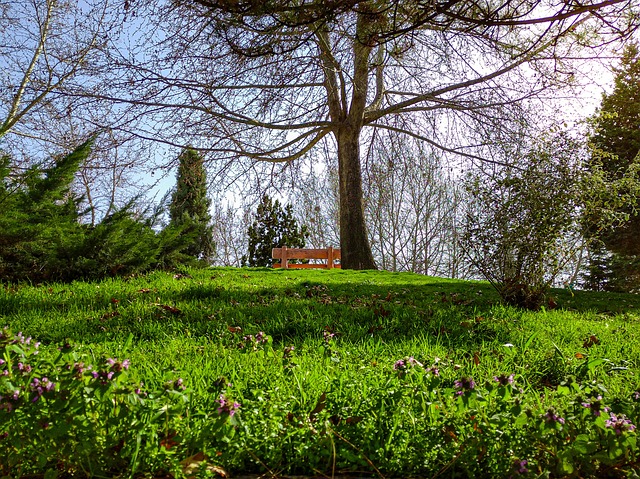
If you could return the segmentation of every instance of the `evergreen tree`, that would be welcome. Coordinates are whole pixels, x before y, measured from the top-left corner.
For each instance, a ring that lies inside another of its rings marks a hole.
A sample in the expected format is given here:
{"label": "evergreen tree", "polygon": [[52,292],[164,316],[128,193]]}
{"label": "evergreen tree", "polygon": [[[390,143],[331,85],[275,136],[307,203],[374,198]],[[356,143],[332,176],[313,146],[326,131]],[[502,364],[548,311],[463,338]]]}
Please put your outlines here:
{"label": "evergreen tree", "polygon": [[184,227],[184,233],[193,237],[190,244],[185,248],[184,253],[208,262],[214,256],[215,246],[213,240],[213,229],[211,225],[211,217],[210,210],[211,202],[207,195],[206,172],[204,165],[204,160],[198,152],[190,148],[186,148],[179,157],[179,167],[177,175],[177,183],[172,195],[169,210],[171,227]]}
{"label": "evergreen tree", "polygon": [[18,177],[9,177],[9,158],[5,159],[2,182],[2,213],[0,217],[0,276],[8,280],[25,279],[40,280],[59,279],[69,267],[68,260],[74,256],[72,252],[83,240],[83,232],[78,221],[79,215],[78,208],[81,198],[71,193],[71,186],[75,173],[90,151],[93,140],[89,140],[81,145],[68,155],[58,158],[53,166],[44,170],[34,167]]}
{"label": "evergreen tree", "polygon": [[158,233],[153,230],[154,219],[131,214],[133,202],[93,226],[79,223],[82,212],[78,211],[82,199],[72,193],[71,186],[78,168],[90,152],[93,140],[89,140],[67,155],[58,158],[54,165],[47,169],[33,168],[23,174],[11,175],[10,157],[0,157],[0,279],[7,281],[71,281],[77,279],[99,279],[104,277],[142,272],[159,267],[172,267],[184,263],[185,257],[181,252],[193,238],[184,233],[184,228],[175,226]]}
{"label": "evergreen tree", "polygon": [[[592,120],[593,131],[589,138],[593,148],[592,168],[601,168],[608,176],[610,180],[615,181],[631,174],[640,167],[640,50],[637,44],[630,44],[624,49],[620,66],[614,68],[615,76],[613,93],[603,95],[601,107]],[[603,245],[609,253],[607,264],[591,265],[586,276],[586,284],[599,283],[599,277],[604,273],[597,271],[599,267],[609,271],[608,289],[625,290],[634,289],[632,278],[640,275],[638,267],[640,260],[640,215],[637,211],[639,204],[635,203],[622,206],[618,211],[629,215],[629,220],[613,228],[595,232],[597,246],[591,246],[590,256],[596,258],[600,264],[608,255],[603,256],[601,251],[595,251]]]}
{"label": "evergreen tree", "polygon": [[254,221],[248,230],[249,243],[247,256],[242,259],[243,264],[250,266],[264,266],[269,267],[273,265],[272,252],[273,248],[285,246],[293,248],[304,248],[308,234],[306,226],[299,226],[293,215],[293,210],[290,204],[283,208],[278,200],[273,201],[268,195],[264,195],[258,207]]}

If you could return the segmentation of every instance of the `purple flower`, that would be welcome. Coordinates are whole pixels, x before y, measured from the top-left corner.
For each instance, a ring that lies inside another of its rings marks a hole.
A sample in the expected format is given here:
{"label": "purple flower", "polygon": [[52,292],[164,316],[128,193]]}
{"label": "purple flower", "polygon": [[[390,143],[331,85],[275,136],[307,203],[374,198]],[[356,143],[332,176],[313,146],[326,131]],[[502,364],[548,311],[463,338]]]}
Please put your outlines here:
{"label": "purple flower", "polygon": [[550,424],[554,424],[557,423],[561,424],[565,424],[565,419],[555,414],[555,412],[553,409],[549,409],[547,413],[544,416],[546,422]]}
{"label": "purple flower", "polygon": [[31,390],[35,395],[31,402],[37,402],[45,392],[52,392],[55,388],[55,383],[51,382],[47,377],[43,377],[40,379],[34,377],[32,381],[29,386]]}
{"label": "purple flower", "polygon": [[138,395],[142,395],[146,396],[147,394],[147,393],[142,391],[142,388],[144,385],[143,381],[142,383],[141,381],[139,387],[135,389],[134,393]]}
{"label": "purple flower", "polygon": [[224,395],[220,395],[219,399],[215,401],[221,405],[216,409],[220,415],[226,414],[232,417],[240,407],[240,404],[236,402],[231,403]]}
{"label": "purple flower", "polygon": [[336,334],[327,330],[323,330],[323,340],[326,342],[328,342],[334,338],[335,338]]}
{"label": "purple flower", "polygon": [[440,376],[439,369],[435,366],[433,366],[429,368],[428,367],[427,372],[429,372],[435,376]]}
{"label": "purple flower", "polygon": [[625,415],[618,416],[610,412],[610,418],[605,423],[606,427],[614,429],[616,435],[621,435],[625,431],[634,431],[636,427],[631,422]]}
{"label": "purple flower", "polygon": [[636,400],[640,400],[640,392],[637,391],[633,393],[633,398]]}
{"label": "purple flower", "polygon": [[499,385],[504,386],[510,385],[514,383],[514,374],[507,376],[503,374],[503,375],[498,376],[494,376],[493,378],[495,382],[499,383]]}
{"label": "purple flower", "polygon": [[462,396],[466,392],[474,389],[476,385],[475,381],[470,377],[464,377],[459,380],[456,380],[454,383],[455,388],[459,390],[454,393],[458,396]]}
{"label": "purple flower", "polygon": [[405,371],[411,367],[423,367],[423,364],[418,361],[412,356],[406,357],[395,362],[393,368],[394,370],[402,372]]}
{"label": "purple flower", "polygon": [[33,368],[29,365],[26,365],[20,362],[17,365],[17,369],[21,372],[26,373],[30,373],[32,369]]}
{"label": "purple flower", "polygon": [[603,397],[599,395],[595,400],[591,400],[588,402],[582,402],[581,405],[586,408],[589,408],[594,416],[599,417],[603,411],[605,412],[609,412],[610,408],[603,406],[601,401]]}
{"label": "purple flower", "polygon": [[528,461],[526,460],[519,460],[521,461],[516,460],[514,463],[514,472],[517,474],[525,474],[530,471],[525,467],[528,463]]}
{"label": "purple flower", "polygon": [[397,360],[394,364],[393,369],[397,371],[404,371],[406,368],[406,364],[404,360],[402,358],[401,360]]}

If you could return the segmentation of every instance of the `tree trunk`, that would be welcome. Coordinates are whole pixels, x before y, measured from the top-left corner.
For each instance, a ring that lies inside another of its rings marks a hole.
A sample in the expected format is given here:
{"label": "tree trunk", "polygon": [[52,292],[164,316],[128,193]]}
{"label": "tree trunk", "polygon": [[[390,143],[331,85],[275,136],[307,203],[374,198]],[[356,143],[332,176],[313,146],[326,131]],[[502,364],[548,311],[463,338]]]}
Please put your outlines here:
{"label": "tree trunk", "polygon": [[372,253],[365,223],[359,141],[359,127],[345,126],[336,131],[338,149],[340,207],[339,211],[340,223],[341,264],[343,269],[353,269],[357,270],[372,269],[377,269]]}

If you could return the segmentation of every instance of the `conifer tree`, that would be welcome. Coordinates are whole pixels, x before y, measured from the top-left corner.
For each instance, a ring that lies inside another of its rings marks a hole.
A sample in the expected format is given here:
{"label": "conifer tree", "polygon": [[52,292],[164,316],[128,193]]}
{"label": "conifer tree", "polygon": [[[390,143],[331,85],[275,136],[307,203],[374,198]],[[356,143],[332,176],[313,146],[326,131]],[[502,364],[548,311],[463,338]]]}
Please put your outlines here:
{"label": "conifer tree", "polygon": [[181,226],[157,234],[153,228],[153,219],[131,214],[133,202],[108,216],[95,226],[79,223],[81,197],[73,194],[71,187],[78,168],[91,151],[92,140],[88,140],[66,156],[59,157],[51,167],[44,169],[35,167],[22,174],[11,174],[11,157],[0,157],[0,279],[7,281],[71,281],[77,279],[98,279],[110,276],[131,274],[159,267],[172,267],[183,263],[185,242]]}
{"label": "conifer tree", "polygon": [[191,148],[187,148],[180,154],[176,186],[173,192],[169,208],[170,218],[170,227],[184,227],[183,233],[193,235],[193,240],[183,252],[187,254],[205,261],[210,261],[213,256],[215,248],[213,240],[213,233],[210,210],[211,202],[207,195],[206,171],[204,165],[204,159],[198,152]]}
{"label": "conifer tree", "polygon": [[285,246],[293,248],[303,248],[308,235],[306,226],[299,226],[297,221],[294,217],[292,207],[289,203],[283,208],[278,200],[273,201],[268,195],[264,195],[257,209],[254,221],[248,230],[249,241],[247,254],[242,260],[243,264],[254,267],[259,266],[269,267],[273,265],[272,252],[273,248]]}
{"label": "conifer tree", "polygon": [[[620,65],[613,69],[615,75],[613,91],[609,94],[604,94],[600,108],[592,120],[593,131],[589,139],[593,148],[592,167],[601,168],[613,182],[631,174],[640,167],[640,50],[638,44],[632,43],[624,49]],[[618,210],[629,215],[629,220],[613,228],[596,232],[596,244],[591,249],[605,248],[609,251],[606,277],[608,276],[606,289],[627,290],[635,288],[629,278],[640,276],[640,215],[638,211],[639,205],[637,201],[623,206]],[[598,275],[602,276],[603,271],[598,272],[591,269],[586,276],[586,285],[596,280]],[[600,254],[599,259],[603,260],[602,252],[592,251],[592,256]]]}

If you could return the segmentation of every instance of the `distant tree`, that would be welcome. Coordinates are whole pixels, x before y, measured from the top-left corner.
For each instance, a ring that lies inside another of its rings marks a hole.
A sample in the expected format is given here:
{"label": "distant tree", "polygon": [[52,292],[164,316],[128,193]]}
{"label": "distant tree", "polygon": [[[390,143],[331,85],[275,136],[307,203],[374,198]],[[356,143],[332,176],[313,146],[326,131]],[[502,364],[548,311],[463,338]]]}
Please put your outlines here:
{"label": "distant tree", "polygon": [[210,210],[211,202],[207,194],[206,172],[203,157],[195,150],[187,147],[179,157],[179,168],[177,174],[177,183],[171,199],[169,209],[171,226],[185,226],[185,234],[193,234],[193,242],[184,251],[185,253],[208,262],[212,259],[215,251],[215,246],[213,242],[213,230],[211,224],[211,215]]}
{"label": "distant tree", "polygon": [[[600,108],[592,120],[593,131],[589,139],[593,148],[593,157],[591,161],[591,168],[600,168],[613,181],[620,180],[631,171],[640,167],[640,50],[637,43],[631,43],[624,49],[619,67],[613,68],[615,75],[613,91],[609,94],[604,94]],[[640,214],[638,201],[631,197],[631,202],[621,205],[617,210],[629,217],[615,227],[592,232],[596,244],[590,248],[597,250],[604,247],[610,254],[598,255],[599,251],[593,251],[591,256],[598,257],[600,264],[604,261],[607,265],[601,264],[611,278],[605,289],[625,289],[633,287],[628,278],[640,275],[640,269],[634,271],[640,263]],[[592,279],[587,278],[586,284],[597,283],[602,272],[593,264],[586,276],[593,275]]]}
{"label": "distant tree", "polygon": [[247,255],[243,259],[243,264],[250,266],[273,266],[272,248],[285,246],[293,248],[304,248],[308,234],[306,226],[299,226],[293,215],[293,210],[290,204],[283,208],[278,200],[273,201],[268,195],[264,195],[257,209],[255,218],[247,233],[249,238]]}

